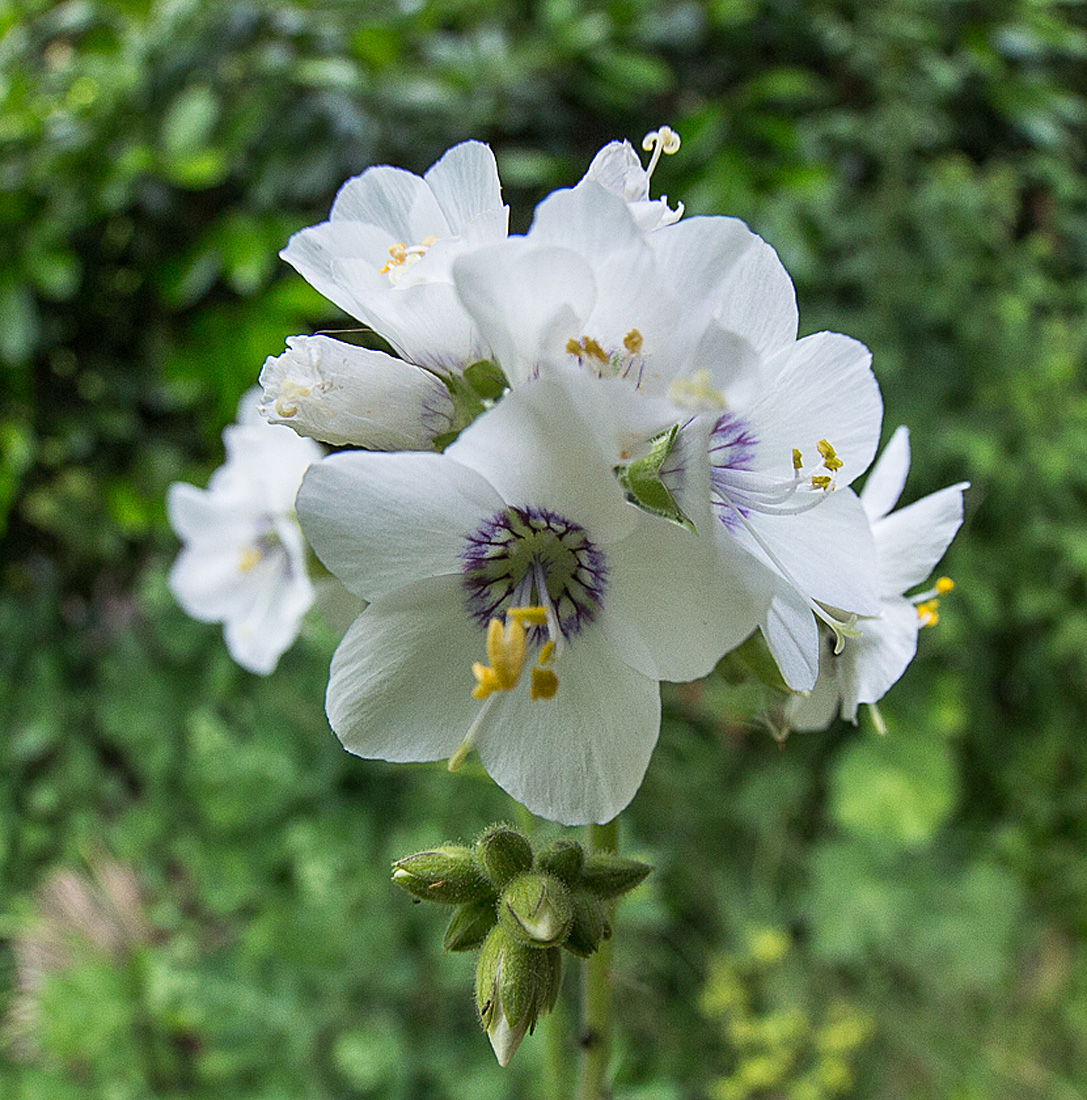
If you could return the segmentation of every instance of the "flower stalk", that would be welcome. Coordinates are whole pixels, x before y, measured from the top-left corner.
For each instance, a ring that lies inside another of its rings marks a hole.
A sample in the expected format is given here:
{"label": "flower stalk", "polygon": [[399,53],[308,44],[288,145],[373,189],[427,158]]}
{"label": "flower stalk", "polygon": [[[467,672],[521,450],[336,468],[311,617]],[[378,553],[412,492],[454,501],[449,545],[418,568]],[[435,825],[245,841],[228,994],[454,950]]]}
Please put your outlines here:
{"label": "flower stalk", "polygon": [[[609,1093],[608,1078],[612,1036],[612,984],[613,942],[611,938],[603,939],[598,948],[583,964],[582,990],[582,1013],[580,1035],[581,1054],[579,1067],[578,1100],[605,1100]],[[588,850],[591,855],[618,852],[618,817],[606,824],[588,826]]]}

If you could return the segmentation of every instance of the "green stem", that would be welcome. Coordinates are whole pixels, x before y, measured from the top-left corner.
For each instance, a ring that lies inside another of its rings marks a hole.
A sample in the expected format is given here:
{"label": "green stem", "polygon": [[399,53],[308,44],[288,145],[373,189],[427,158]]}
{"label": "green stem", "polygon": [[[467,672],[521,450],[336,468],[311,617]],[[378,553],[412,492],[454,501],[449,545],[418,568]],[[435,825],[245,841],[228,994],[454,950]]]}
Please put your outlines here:
{"label": "green stem", "polygon": [[[580,1040],[582,1052],[580,1057],[578,1100],[607,1100],[609,1093],[607,1076],[611,1050],[612,1024],[611,1016],[613,939],[609,938],[603,942],[598,950],[583,964],[582,1015]],[[591,852],[618,852],[618,817],[605,825],[590,825],[588,831],[588,847]]]}

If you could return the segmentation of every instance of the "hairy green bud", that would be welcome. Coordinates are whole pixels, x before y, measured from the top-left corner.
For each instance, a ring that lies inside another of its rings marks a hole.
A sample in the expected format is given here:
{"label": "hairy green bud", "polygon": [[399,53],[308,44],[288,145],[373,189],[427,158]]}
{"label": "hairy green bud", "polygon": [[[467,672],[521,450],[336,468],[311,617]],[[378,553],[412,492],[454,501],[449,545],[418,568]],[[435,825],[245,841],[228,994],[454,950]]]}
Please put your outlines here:
{"label": "hairy green bud", "polygon": [[497,921],[496,904],[494,898],[486,898],[480,901],[465,903],[456,910],[446,931],[443,946],[447,952],[461,952],[479,948]]}
{"label": "hairy green bud", "polygon": [[497,825],[488,829],[476,842],[476,853],[483,870],[497,889],[502,890],[512,879],[530,870],[533,864],[533,852],[528,840],[519,832],[507,826]]}
{"label": "hairy green bud", "polygon": [[568,935],[561,947],[582,958],[587,958],[598,950],[601,943],[610,936],[610,926],[604,914],[604,903],[584,893],[573,895],[573,917]]}
{"label": "hairy green bud", "polygon": [[478,867],[471,849],[460,845],[444,845],[437,848],[417,853],[394,863],[392,877],[394,883],[420,899],[447,904],[460,904],[494,897],[494,889]]}
{"label": "hairy green bud", "polygon": [[512,881],[503,893],[499,903],[499,921],[512,937],[530,946],[538,948],[555,946],[562,943],[569,931],[573,910],[569,891],[556,877],[536,872],[530,872],[522,875]]}
{"label": "hairy green bud", "polygon": [[637,861],[629,860],[608,852],[598,852],[587,857],[582,871],[581,882],[584,889],[597,898],[604,900],[620,897],[637,887],[652,870],[651,866]]}
{"label": "hairy green bud", "polygon": [[573,888],[578,884],[584,862],[584,852],[581,845],[576,841],[561,839],[550,844],[538,854],[536,864],[538,870],[555,876],[568,887]]}

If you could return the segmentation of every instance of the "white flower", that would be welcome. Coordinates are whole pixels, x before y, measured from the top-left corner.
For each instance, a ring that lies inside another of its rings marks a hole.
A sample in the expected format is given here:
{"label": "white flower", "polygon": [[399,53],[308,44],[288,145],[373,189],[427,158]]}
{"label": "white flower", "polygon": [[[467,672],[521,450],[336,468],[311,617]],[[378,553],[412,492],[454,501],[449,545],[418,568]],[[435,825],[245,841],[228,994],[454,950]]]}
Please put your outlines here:
{"label": "white flower", "polygon": [[257,410],[258,390],[248,391],[239,407],[239,423],[223,430],[227,461],[212,474],[206,491],[185,483],[172,483],[166,496],[169,520],[184,544],[168,578],[171,591],[184,610],[199,621],[223,622],[228,651],[236,662],[253,673],[268,674],[296,637],[302,617],[313,602],[314,592],[306,570],[306,547],[294,513],[294,499],[305,470],[323,454],[322,447],[286,428],[267,424]]}
{"label": "white flower", "polygon": [[681,218],[684,210],[682,202],[675,211],[668,206],[666,195],[655,201],[649,198],[650,179],[661,153],[672,154],[679,150],[680,142],[679,135],[666,126],[647,135],[643,142],[643,149],[652,152],[650,163],[646,169],[628,141],[613,141],[601,148],[595,156],[582,180],[594,182],[623,199],[627,204],[639,228],[646,232],[672,224]]}
{"label": "white flower", "polygon": [[[850,616],[878,614],[872,541],[864,511],[847,486],[870,464],[878,441],[882,404],[866,347],[843,335],[824,332],[797,340],[797,311],[792,283],[773,250],[737,219],[695,217],[644,234],[622,198],[589,181],[572,190],[555,193],[540,204],[528,234],[464,255],[453,265],[457,289],[514,387],[574,365],[592,377],[622,379],[641,399],[645,419],[680,426],[676,465],[660,471],[684,512],[699,508],[693,491],[710,493],[718,522],[712,525],[719,548],[734,572],[746,569],[736,552],[760,563],[749,579],[769,606],[763,630],[790,686],[808,689],[816,682],[819,643],[817,617],[846,632]],[[700,463],[708,468],[710,479],[690,477]],[[831,608],[846,612],[840,623]]]}
{"label": "white flower", "polygon": [[491,777],[533,812],[569,824],[609,821],[630,801],[641,781],[659,731],[659,679],[687,680],[704,674],[753,629],[764,609],[734,596],[710,543],[628,504],[599,441],[599,423],[612,417],[606,387],[577,373],[517,389],[472,424],[444,454],[351,452],[332,455],[309,470],[297,503],[304,530],[319,557],[368,607],[351,627],[333,659],[326,703],[330,723],[350,752],[394,761],[460,759],[474,746]]}
{"label": "white flower", "polygon": [[346,182],[337,196],[328,221],[296,233],[281,254],[313,286],[342,309],[377,331],[409,362],[440,369],[456,370],[487,355],[478,333],[459,302],[449,279],[453,258],[473,247],[505,238],[509,211],[502,203],[496,165],[490,148],[478,142],[464,142],[452,148],[421,177],[391,166],[377,166]]}
{"label": "white flower", "polygon": [[908,598],[903,593],[925,581],[946,550],[962,521],[962,494],[967,484],[961,483],[931,494],[904,508],[891,512],[905,484],[910,459],[907,428],[899,427],[868,477],[860,498],[871,524],[875,545],[881,601],[881,616],[857,621],[858,637],[850,640],[837,656],[831,646],[823,646],[817,683],[808,697],[792,696],[785,708],[791,727],[804,730],[825,728],[839,709],[843,718],[855,723],[859,703],[875,704],[901,676],[915,654],[919,627],[935,621],[935,597],[951,588],[945,577],[930,591]]}
{"label": "white flower", "polygon": [[287,352],[266,360],[259,379],[264,391],[261,412],[270,422],[288,425],[298,433],[336,446],[350,445],[377,450],[431,450],[435,438],[450,430],[453,424],[454,406],[447,387],[429,371],[388,355],[323,336],[300,336],[287,338]]}

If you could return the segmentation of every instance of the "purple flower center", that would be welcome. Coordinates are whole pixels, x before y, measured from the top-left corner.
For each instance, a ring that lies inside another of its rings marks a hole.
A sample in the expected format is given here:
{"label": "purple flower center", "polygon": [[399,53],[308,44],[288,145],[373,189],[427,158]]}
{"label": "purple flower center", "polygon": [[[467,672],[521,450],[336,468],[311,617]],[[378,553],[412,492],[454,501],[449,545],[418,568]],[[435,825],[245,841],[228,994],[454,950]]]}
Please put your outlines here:
{"label": "purple flower center", "polygon": [[758,442],[747,422],[734,414],[726,412],[719,417],[711,435],[709,451],[712,501],[718,519],[732,532],[741,525],[741,516],[747,516],[747,511],[738,501],[736,487],[730,484],[729,472],[752,471]]}
{"label": "purple flower center", "polygon": [[[563,636],[568,640],[594,620],[601,607],[607,580],[605,556],[580,525],[547,509],[528,507],[510,507],[484,520],[476,531],[468,535],[461,558],[468,611],[485,630],[491,618],[502,617],[511,606],[551,605]],[[538,645],[547,639],[547,627],[531,627],[528,639]]]}

